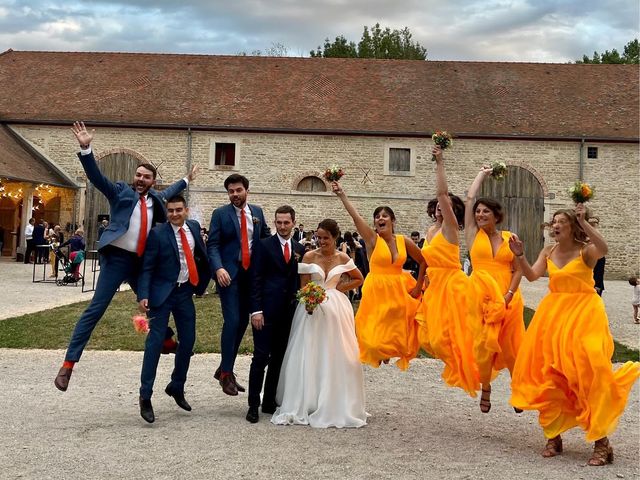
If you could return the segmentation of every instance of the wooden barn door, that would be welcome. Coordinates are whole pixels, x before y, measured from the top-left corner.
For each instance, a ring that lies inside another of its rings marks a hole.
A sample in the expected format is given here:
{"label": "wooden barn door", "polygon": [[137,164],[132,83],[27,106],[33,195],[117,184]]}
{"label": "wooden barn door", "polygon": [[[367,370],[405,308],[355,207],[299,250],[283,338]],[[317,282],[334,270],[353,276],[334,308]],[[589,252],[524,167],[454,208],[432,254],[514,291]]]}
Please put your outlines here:
{"label": "wooden barn door", "polygon": [[[106,197],[89,182],[86,190],[85,223],[84,227],[85,233],[85,239],[88,251],[96,248],[98,221],[100,215],[110,215],[110,208]],[[114,182],[123,181],[130,184],[134,179],[139,160],[127,153],[113,153],[106,156],[99,160],[98,164],[101,171],[108,179]]]}
{"label": "wooden barn door", "polygon": [[541,226],[544,221],[544,204],[543,191],[539,182],[532,173],[522,167],[514,166],[509,166],[507,175],[502,181],[496,181],[490,177],[484,180],[479,196],[497,199],[503,206],[506,213],[506,219],[499,227],[517,234],[525,244],[526,257],[531,264],[535,261],[544,244],[544,238]]}

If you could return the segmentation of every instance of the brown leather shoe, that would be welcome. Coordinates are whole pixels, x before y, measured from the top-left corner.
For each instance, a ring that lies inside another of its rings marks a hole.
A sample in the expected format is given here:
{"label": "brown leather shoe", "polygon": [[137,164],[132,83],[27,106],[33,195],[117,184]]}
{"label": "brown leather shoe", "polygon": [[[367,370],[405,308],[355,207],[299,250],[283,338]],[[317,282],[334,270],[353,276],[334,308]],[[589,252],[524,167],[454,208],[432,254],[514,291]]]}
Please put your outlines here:
{"label": "brown leather shoe", "polygon": [[221,378],[219,382],[222,387],[223,392],[228,395],[233,396],[238,396],[238,390],[235,384],[232,373],[227,375],[221,375]]}
{"label": "brown leather shoe", "polygon": [[71,368],[61,367],[54,381],[54,385],[61,391],[65,391],[67,390],[71,375],[73,370]]}
{"label": "brown leather shoe", "polygon": [[238,392],[245,392],[246,390],[244,386],[240,385],[237,381],[235,373],[230,374],[232,375],[236,388]]}
{"label": "brown leather shoe", "polygon": [[219,381],[220,380],[221,372],[221,367],[219,366],[214,373],[214,379]]}

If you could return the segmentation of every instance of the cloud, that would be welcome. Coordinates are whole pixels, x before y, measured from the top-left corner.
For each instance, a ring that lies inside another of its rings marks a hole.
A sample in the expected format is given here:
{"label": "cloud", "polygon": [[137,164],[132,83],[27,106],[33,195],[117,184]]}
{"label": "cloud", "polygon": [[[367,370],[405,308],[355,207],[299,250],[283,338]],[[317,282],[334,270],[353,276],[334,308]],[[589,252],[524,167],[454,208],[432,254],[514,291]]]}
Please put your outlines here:
{"label": "cloud", "polygon": [[291,55],[305,56],[328,38],[332,40],[340,34],[357,43],[365,25],[371,26],[378,22],[393,29],[408,27],[413,34],[413,39],[428,49],[428,59],[449,60],[541,61],[560,62],[575,60],[585,54],[617,48],[620,52],[626,43],[637,36],[639,8],[637,0],[474,0],[445,2],[433,0],[320,0],[312,3],[295,0],[203,0],[178,2],[165,0],[126,0],[87,2],[52,0],[0,0],[0,52],[8,48],[28,50],[72,50],[235,54],[241,51],[267,50],[274,43],[284,44]]}

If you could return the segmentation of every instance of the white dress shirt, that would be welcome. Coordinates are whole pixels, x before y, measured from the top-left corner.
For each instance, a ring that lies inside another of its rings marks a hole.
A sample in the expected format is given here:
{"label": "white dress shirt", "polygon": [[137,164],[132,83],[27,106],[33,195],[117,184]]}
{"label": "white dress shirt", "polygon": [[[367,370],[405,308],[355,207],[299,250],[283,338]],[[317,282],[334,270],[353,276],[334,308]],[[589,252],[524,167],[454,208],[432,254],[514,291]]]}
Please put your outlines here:
{"label": "white dress shirt", "polygon": [[25,228],[25,240],[32,240],[34,227],[33,225],[29,223]]}
{"label": "white dress shirt", "polygon": [[189,281],[189,273],[185,255],[183,249],[181,236],[179,230],[180,228],[184,229],[187,239],[189,245],[188,246],[193,254],[195,247],[195,241],[192,233],[185,222],[181,228],[172,224],[171,223],[178,247],[180,266],[180,272],[177,281],[177,283],[181,284]]}

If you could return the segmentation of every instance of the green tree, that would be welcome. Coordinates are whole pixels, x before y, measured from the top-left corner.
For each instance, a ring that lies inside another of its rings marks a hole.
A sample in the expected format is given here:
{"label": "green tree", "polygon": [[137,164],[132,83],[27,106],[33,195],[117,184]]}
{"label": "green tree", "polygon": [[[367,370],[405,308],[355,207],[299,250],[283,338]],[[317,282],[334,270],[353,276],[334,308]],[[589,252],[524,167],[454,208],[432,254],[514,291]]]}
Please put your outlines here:
{"label": "green tree", "polygon": [[407,26],[401,30],[392,30],[388,27],[383,29],[377,24],[369,29],[366,25],[361,38],[357,45],[353,42],[348,40],[342,35],[337,37],[333,43],[327,38],[322,49],[319,45],[316,50],[310,52],[312,57],[335,57],[397,59],[426,60],[427,50],[418,43],[412,40],[412,35]]}
{"label": "green tree", "polygon": [[636,38],[628,43],[625,47],[622,56],[615,48],[610,51],[607,50],[603,53],[594,52],[591,58],[584,54],[582,60],[577,60],[576,63],[587,64],[639,64],[639,51],[640,51],[638,38]]}

